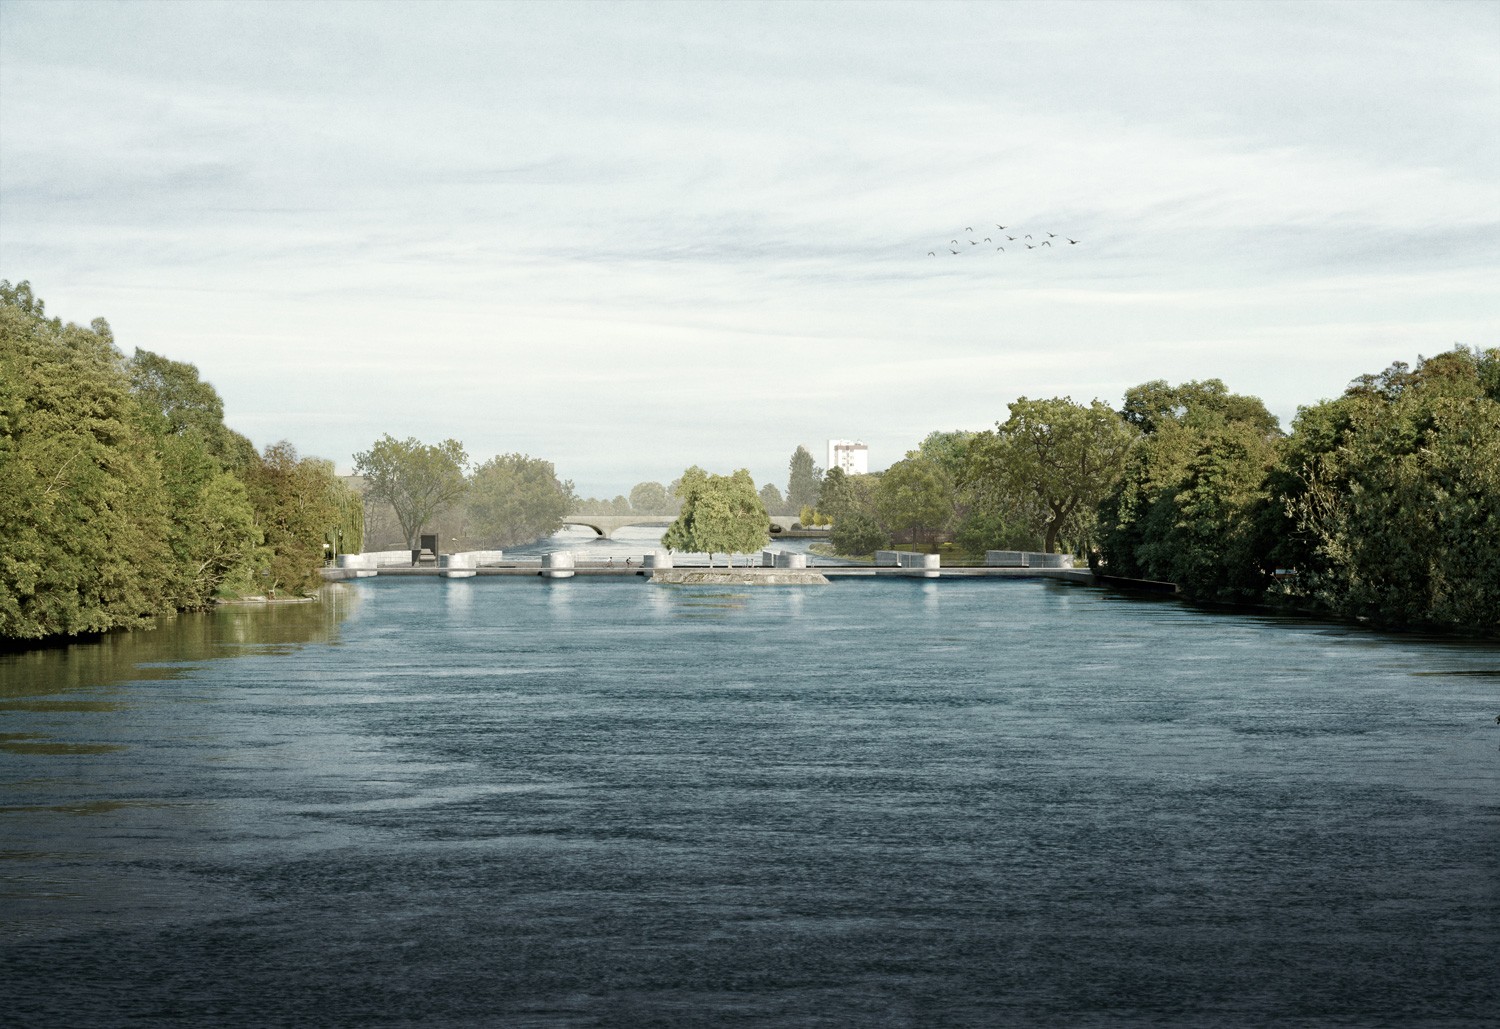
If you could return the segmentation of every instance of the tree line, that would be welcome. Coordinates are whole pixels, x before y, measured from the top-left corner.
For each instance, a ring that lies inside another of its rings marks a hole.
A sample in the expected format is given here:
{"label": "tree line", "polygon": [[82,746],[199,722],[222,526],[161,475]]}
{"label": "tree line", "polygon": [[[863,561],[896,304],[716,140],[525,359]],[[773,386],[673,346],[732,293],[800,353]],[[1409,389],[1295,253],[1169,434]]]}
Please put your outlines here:
{"label": "tree line", "polygon": [[1365,620],[1383,626],[1500,635],[1500,350],[1457,348],[1409,367],[1403,363],[1355,379],[1341,397],[1301,408],[1289,433],[1254,396],[1234,394],[1218,378],[1173,385],[1159,379],[1126,390],[1121,409],[1063,398],[1016,400],[1005,421],[984,432],[936,432],[882,473],[851,477],[836,468],[822,477],[815,515],[831,525],[831,542],[839,554],[865,554],[896,541],[931,546],[942,540],[973,554],[989,549],[1068,551],[1087,556],[1096,570],[1124,578],[1173,582],[1186,597],[1203,602],[1275,606]]}
{"label": "tree line", "polygon": [[[695,464],[667,485],[653,480],[641,482],[632,487],[628,496],[622,494],[610,499],[588,497],[575,500],[575,513],[601,515],[678,515],[685,504],[690,483],[696,481],[695,477],[709,474]],[[822,472],[805,446],[798,445],[789,460],[788,480],[785,493],[774,483],[767,482],[758,489],[757,494],[767,515],[794,516],[816,505]]]}
{"label": "tree line", "polygon": [[107,321],[96,318],[87,328],[46,316],[44,303],[25,282],[0,281],[0,639],[33,640],[143,627],[162,614],[203,608],[226,596],[307,594],[321,582],[318,569],[328,552],[361,549],[362,505],[325,460],[302,457],[284,440],[257,451],[247,438],[224,425],[222,399],[193,366],[138,348],[128,359],[117,347]]}
{"label": "tree line", "polygon": [[370,535],[374,548],[393,541],[415,550],[425,528],[443,537],[446,549],[497,549],[534,541],[557,531],[576,500],[572,481],[559,479],[552,462],[518,453],[502,454],[473,466],[462,443],[452,438],[433,445],[411,438],[399,440],[386,433],[366,450],[354,455],[355,474],[361,478],[370,521],[378,525],[386,511],[394,518],[398,535],[394,541],[373,528]]}

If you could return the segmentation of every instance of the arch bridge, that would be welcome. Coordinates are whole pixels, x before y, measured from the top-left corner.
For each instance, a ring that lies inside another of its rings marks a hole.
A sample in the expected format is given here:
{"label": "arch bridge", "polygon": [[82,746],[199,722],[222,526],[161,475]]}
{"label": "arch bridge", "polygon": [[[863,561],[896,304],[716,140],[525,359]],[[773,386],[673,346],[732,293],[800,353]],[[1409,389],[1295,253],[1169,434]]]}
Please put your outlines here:
{"label": "arch bridge", "polygon": [[[595,515],[569,514],[562,518],[564,526],[586,527],[592,529],[602,537],[611,539],[614,532],[622,528],[633,526],[641,526],[666,528],[674,522],[677,515],[671,514]],[[792,516],[770,516],[770,522],[784,530],[790,529],[797,519]]]}

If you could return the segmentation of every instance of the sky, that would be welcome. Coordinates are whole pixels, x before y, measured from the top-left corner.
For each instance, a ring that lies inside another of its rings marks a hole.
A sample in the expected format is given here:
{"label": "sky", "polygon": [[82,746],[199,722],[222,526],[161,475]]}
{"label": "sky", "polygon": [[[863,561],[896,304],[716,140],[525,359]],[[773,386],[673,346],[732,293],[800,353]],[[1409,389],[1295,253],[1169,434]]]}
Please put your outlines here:
{"label": "sky", "polygon": [[380,435],[462,441],[475,462],[512,451],[549,459],[582,495],[613,496],[644,480],[671,481],[689,464],[785,485],[791,451],[805,444],[821,464],[829,437],[866,441],[873,469],[889,466],[933,430],[992,429],[1019,395],[1111,403],[1141,381],[1219,378],[1290,422],[1299,406],[1338,395],[1354,376],[1463,345],[1500,346],[1500,3],[112,3],[4,1],[0,3],[0,279],[29,280],[50,314],[84,324],[102,315],[127,355],[135,346],[194,364],[225,398],[226,421],[261,446],[283,439],[344,469]]}

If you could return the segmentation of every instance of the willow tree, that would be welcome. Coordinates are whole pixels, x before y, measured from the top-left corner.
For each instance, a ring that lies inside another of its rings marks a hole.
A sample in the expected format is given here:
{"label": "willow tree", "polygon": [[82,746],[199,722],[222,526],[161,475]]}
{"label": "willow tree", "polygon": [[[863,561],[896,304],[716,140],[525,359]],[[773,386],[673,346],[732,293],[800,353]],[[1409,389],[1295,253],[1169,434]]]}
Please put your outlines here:
{"label": "willow tree", "polygon": [[428,520],[463,496],[467,485],[464,472],[469,457],[460,442],[450,439],[438,445],[424,444],[414,438],[398,440],[386,433],[368,450],[354,455],[356,473],[366,479],[366,497],[390,503],[409,548],[417,549],[421,530]]}
{"label": "willow tree", "polygon": [[671,550],[707,553],[712,564],[713,555],[721,552],[729,555],[757,550],[768,541],[770,520],[749,472],[743,468],[728,476],[706,474],[695,468],[684,474],[682,482],[685,495],[682,511],[663,536],[663,544]]}

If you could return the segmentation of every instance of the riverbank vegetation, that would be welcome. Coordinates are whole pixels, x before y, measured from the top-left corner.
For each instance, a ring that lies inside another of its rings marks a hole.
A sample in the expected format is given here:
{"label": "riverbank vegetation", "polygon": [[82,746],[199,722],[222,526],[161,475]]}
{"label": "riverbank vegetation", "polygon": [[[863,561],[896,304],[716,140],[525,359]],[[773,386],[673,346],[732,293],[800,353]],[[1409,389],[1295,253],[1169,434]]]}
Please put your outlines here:
{"label": "riverbank vegetation", "polygon": [[1063,398],[1016,400],[1007,419],[986,432],[936,432],[883,473],[850,477],[836,469],[824,476],[814,516],[832,525],[830,541],[837,554],[860,555],[893,545],[981,554],[988,549],[1071,551],[1112,576],[1174,582],[1189,600],[1267,606],[1359,619],[1383,626],[1500,636],[1500,351],[1459,348],[1409,366],[1399,363],[1355,379],[1341,397],[1304,407],[1287,433],[1258,397],[1234,394],[1217,378],[1176,385],[1158,379],[1127,390],[1121,409]]}
{"label": "riverbank vegetation", "polygon": [[86,328],[46,316],[44,303],[25,281],[15,285],[0,281],[0,639],[35,640],[143,627],[162,614],[205,607],[226,596],[304,594],[319,584],[318,565],[333,548],[361,548],[359,504],[326,461],[302,457],[284,440],[258,452],[248,439],[224,425],[222,400],[194,367],[138,348],[126,359],[102,317]]}

